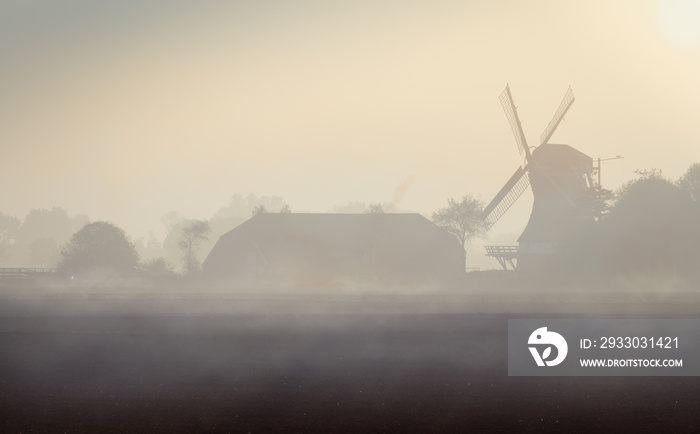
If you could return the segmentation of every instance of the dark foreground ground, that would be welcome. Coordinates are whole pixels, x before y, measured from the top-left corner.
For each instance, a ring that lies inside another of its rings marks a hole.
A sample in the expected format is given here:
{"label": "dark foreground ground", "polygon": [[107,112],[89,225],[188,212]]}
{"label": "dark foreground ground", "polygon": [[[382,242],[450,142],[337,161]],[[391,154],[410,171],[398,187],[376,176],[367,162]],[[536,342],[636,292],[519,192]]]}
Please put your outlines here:
{"label": "dark foreground ground", "polygon": [[28,301],[0,300],[0,432],[15,432],[493,432],[563,431],[652,432],[691,432],[700,430],[700,378],[692,377],[507,377],[507,319],[537,315],[512,313],[379,313],[376,305],[372,312],[314,313],[294,314],[293,306],[273,312],[250,309],[222,311],[220,302],[209,302],[210,309],[189,309],[190,300],[176,303],[107,301],[90,303],[36,299]]}

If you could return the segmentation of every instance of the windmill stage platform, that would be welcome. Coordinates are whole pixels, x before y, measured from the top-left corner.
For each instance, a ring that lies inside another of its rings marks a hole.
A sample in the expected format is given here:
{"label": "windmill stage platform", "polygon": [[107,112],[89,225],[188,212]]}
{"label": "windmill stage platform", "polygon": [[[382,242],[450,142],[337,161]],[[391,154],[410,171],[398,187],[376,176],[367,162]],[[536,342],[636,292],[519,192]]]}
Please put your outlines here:
{"label": "windmill stage platform", "polygon": [[502,266],[504,270],[509,270],[508,265],[510,265],[510,269],[515,270],[517,267],[517,259],[519,250],[519,246],[484,246],[486,252],[486,256],[493,257],[498,260],[499,264]]}

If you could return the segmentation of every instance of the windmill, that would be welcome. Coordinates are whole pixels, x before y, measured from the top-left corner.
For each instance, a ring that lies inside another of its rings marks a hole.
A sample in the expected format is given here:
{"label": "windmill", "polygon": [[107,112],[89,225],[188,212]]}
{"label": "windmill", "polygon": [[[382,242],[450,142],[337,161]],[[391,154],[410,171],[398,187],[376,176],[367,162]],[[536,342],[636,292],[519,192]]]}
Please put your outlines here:
{"label": "windmill", "polygon": [[532,187],[534,199],[532,213],[525,229],[518,240],[519,246],[486,246],[487,255],[496,257],[505,269],[509,263],[515,269],[513,260],[517,259],[518,267],[534,265],[542,255],[555,253],[562,238],[575,224],[587,218],[591,218],[591,189],[595,188],[593,159],[568,145],[548,143],[551,137],[574,101],[572,89],[568,89],[554,116],[540,137],[540,145],[531,149],[526,140],[509,87],[507,87],[499,97],[512,129],[519,152],[526,157],[524,164],[519,167],[483,211],[482,215],[489,229],[507,212],[528,187]]}

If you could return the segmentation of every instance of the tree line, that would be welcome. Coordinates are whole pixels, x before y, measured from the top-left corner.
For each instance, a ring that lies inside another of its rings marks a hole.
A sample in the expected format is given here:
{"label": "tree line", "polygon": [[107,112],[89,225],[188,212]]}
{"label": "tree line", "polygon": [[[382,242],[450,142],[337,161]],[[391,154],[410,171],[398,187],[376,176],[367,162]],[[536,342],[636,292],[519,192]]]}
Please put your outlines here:
{"label": "tree line", "polygon": [[[548,269],[573,275],[591,273],[608,276],[637,273],[675,273],[700,275],[700,249],[700,162],[690,166],[684,175],[676,180],[668,179],[658,170],[636,171],[636,177],[614,193],[598,189],[592,202],[591,218],[584,220],[562,239],[560,253],[549,259]],[[209,250],[222,234],[254,215],[269,212],[290,213],[291,209],[282,198],[250,195],[246,199],[236,193],[227,205],[218,211],[208,220],[187,219],[174,212],[163,215],[162,222],[167,229],[163,243],[148,242],[146,247],[142,239],[132,241],[121,228],[104,221],[91,222],[85,214],[70,218],[64,209],[31,210],[23,222],[0,213],[0,258],[25,258],[26,263],[36,266],[56,266],[66,274],[78,274],[90,270],[124,275],[136,273],[157,278],[196,274],[201,269],[200,254]],[[468,193],[459,200],[447,199],[447,205],[432,213],[432,221],[454,236],[464,248],[470,239],[487,236],[486,224],[481,217],[484,202]],[[357,202],[344,206],[354,212],[383,213],[385,209],[381,203],[364,204]],[[347,212],[344,207],[336,205],[332,211]]]}
{"label": "tree line", "polygon": [[[662,172],[654,169],[635,171],[636,178],[627,182],[616,192],[598,188],[592,190],[591,210],[559,240],[558,253],[543,258],[542,266],[536,271],[546,274],[560,274],[578,278],[591,277],[613,278],[623,276],[673,275],[700,279],[700,162],[691,165],[681,177],[675,180],[665,177]],[[446,207],[440,209],[433,214],[433,221],[455,236],[464,247],[469,239],[486,236],[486,225],[481,216],[485,204],[471,195],[466,195],[459,200],[449,199]]]}
{"label": "tree line", "polygon": [[691,165],[681,177],[675,180],[666,177],[658,170],[637,170],[635,178],[622,186],[611,199],[600,221],[591,221],[583,223],[570,234],[564,244],[568,247],[552,260],[552,269],[578,276],[596,276],[607,277],[673,275],[680,277],[700,278],[700,198],[700,162]]}

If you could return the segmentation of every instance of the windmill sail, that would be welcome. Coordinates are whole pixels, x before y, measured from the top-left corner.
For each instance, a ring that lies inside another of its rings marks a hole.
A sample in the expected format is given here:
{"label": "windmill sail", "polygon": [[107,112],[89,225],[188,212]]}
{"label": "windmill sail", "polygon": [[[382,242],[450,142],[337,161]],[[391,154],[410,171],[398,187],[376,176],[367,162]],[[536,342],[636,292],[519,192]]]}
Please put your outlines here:
{"label": "windmill sail", "polygon": [[562,101],[553,118],[547,127],[544,131],[541,136],[541,140],[540,144],[544,144],[548,142],[566,113],[573,103],[575,99],[574,98],[572,89],[569,87]]}
{"label": "windmill sail", "polygon": [[509,89],[508,84],[506,88],[499,97],[500,101],[510,124],[517,143],[519,152],[522,155],[524,151],[528,159],[530,155],[530,151],[523,132],[522,128],[512,96]]}
{"label": "windmill sail", "polygon": [[527,175],[527,166],[519,167],[516,171],[484,210],[481,215],[483,219],[487,222],[487,228],[491,228],[500,218],[517,200],[530,185],[529,178]]}

